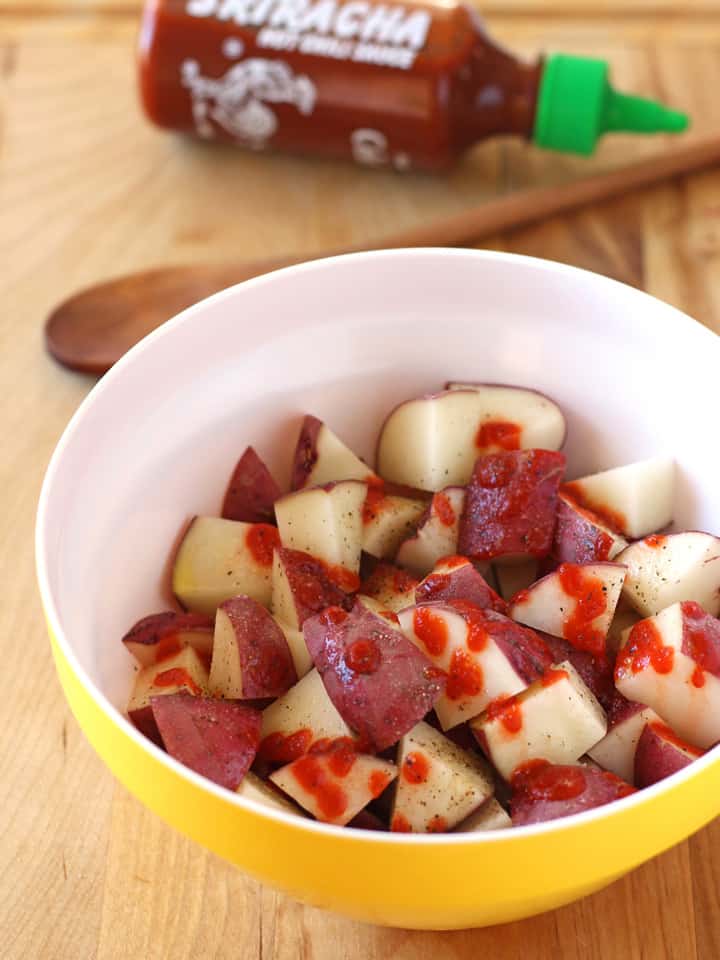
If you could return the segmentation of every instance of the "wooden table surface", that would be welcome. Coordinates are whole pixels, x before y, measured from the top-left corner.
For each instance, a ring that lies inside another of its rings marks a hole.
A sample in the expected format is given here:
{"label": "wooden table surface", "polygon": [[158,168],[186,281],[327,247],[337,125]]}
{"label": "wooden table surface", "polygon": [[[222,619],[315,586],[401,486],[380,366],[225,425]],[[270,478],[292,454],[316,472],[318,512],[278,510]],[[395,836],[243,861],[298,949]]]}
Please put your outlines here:
{"label": "wooden table surface", "polygon": [[[492,929],[438,934],[376,929],[305,907],[264,888],[169,829],[118,786],[86,743],[63,700],[52,666],[36,590],[33,562],[33,522],[43,470],[58,436],[93,380],[58,368],[43,352],[43,318],[54,303],[83,284],[151,264],[316,250],[369,239],[524,185],[564,180],[668,148],[666,141],[620,137],[607,141],[592,162],[541,154],[507,142],[478,148],[446,179],[391,174],[290,158],[253,155],[184,141],[148,127],[138,114],[133,81],[133,46],[137,23],[136,0],[0,0],[0,383],[2,390],[0,581],[5,584],[0,620],[2,676],[0,774],[0,954],[7,960],[139,960],[229,958],[348,960],[393,957],[409,960],[490,957],[494,960],[625,960],[713,960],[720,957],[720,821],[594,897],[541,917]],[[495,34],[519,50],[560,49],[611,57],[618,86],[668,98],[694,114],[693,136],[720,129],[720,15],[714,0],[493,0],[483,9]],[[585,266],[644,287],[720,331],[720,173],[711,173],[494,241],[495,247],[542,255]]]}

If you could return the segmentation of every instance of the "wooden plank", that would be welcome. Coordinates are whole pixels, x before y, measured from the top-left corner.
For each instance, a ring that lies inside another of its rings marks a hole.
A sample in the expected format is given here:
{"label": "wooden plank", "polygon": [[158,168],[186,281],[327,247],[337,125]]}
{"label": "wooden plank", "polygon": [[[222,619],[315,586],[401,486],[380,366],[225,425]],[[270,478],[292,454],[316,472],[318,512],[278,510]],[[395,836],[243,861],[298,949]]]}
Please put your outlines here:
{"label": "wooden plank", "polygon": [[[56,367],[41,351],[42,320],[53,303],[82,284],[153,263],[315,250],[379,235],[532,182],[553,182],[665,147],[661,141],[615,140],[591,161],[553,157],[506,142],[474,150],[449,178],[404,177],[285,157],[257,156],[190,143],[152,129],[139,117],[134,92],[132,53],[136,28],[134,18],[85,15],[78,6],[74,17],[3,17],[0,47],[0,285],[0,381],[4,388],[0,481],[5,509],[0,515],[0,582],[11,584],[0,608],[0,654],[8,682],[0,708],[0,729],[10,731],[11,747],[0,751],[0,804],[5,815],[4,870],[0,872],[0,923],[6,960],[163,957],[346,960],[460,958],[487,955],[500,960],[607,960],[710,960],[720,954],[718,911],[720,828],[717,824],[594,897],[542,917],[488,930],[433,934],[381,930],[322,913],[260,888],[235,870],[172,832],[118,788],[82,738],[54,679],[34,585],[32,529],[41,473],[59,433],[91,382]],[[720,329],[717,257],[720,180],[710,173],[677,187],[626,200],[496,240],[496,246],[574,262],[647,287]],[[544,46],[613,56],[617,81],[651,93],[671,92],[697,113],[699,131],[720,127],[716,97],[720,40],[719,21],[589,20],[574,12],[571,19],[497,17],[497,32],[508,44],[531,53]]]}

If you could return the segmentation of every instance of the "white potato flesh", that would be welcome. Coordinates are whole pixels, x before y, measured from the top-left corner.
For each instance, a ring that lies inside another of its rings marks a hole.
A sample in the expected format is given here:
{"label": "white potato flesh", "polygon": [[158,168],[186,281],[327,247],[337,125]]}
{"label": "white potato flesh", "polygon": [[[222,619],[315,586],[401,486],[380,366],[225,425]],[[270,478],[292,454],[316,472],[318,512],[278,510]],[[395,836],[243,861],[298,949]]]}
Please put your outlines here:
{"label": "white potato flesh", "polygon": [[232,622],[221,606],[216,612],[213,646],[213,654],[210,671],[209,686],[213,696],[231,699],[243,699],[243,692],[241,663],[238,648],[238,639]]}
{"label": "white potato flesh", "polygon": [[276,537],[273,527],[263,524],[254,524],[212,517],[196,517],[187,530],[176,555],[173,571],[172,588],[180,603],[188,610],[212,615],[220,604],[234,596],[244,594],[266,606],[270,603],[272,588],[272,539]]}
{"label": "white potato flesh", "polygon": [[459,747],[427,723],[421,721],[401,739],[398,754],[398,776],[391,818],[391,830],[402,832],[443,832],[453,829],[494,794],[494,786],[491,774],[481,758]]}
{"label": "white potato flesh", "polygon": [[[720,678],[700,668],[694,659],[682,652],[683,640],[683,617],[681,603],[676,603],[625,632],[616,664],[615,683],[618,690],[627,698],[648,706],[685,741],[697,748],[706,749],[720,741]],[[638,636],[636,631],[647,632],[646,623],[651,625],[651,637],[657,640],[657,650],[661,655],[649,656],[642,643],[637,658],[631,658],[629,653]]]}
{"label": "white potato flesh", "polygon": [[176,654],[142,669],[137,675],[128,706],[128,715],[150,706],[150,697],[159,695],[172,694],[185,690],[195,695],[205,694],[208,690],[209,680],[207,667],[194,649],[188,646]]}
{"label": "white potato flesh", "polygon": [[635,754],[638,742],[646,723],[658,720],[658,715],[648,706],[633,713],[610,727],[605,737],[588,751],[589,756],[602,768],[613,773],[628,783],[633,784]]}
{"label": "white potato flesh", "polygon": [[[549,671],[541,678],[511,700],[502,711],[491,710],[472,721],[470,725],[500,774],[509,780],[515,768],[532,759],[543,759],[556,764],[568,764],[576,761],[605,736],[607,727],[604,711],[592,693],[569,662],[566,661]],[[548,684],[552,673],[561,673],[559,680]]]}
{"label": "white potato flesh", "polygon": [[377,470],[384,479],[430,491],[438,491],[450,485],[464,485],[469,481],[474,463],[479,455],[499,448],[479,443],[481,427],[491,423],[507,423],[519,429],[519,447],[558,450],[565,438],[565,420],[559,408],[548,398],[533,391],[518,388],[489,385],[463,390],[451,390],[403,403],[390,414],[382,427],[378,444]]}
{"label": "white potato flesh", "polygon": [[607,634],[607,647],[611,652],[616,653],[622,644],[623,634],[643,617],[628,601],[622,593]]}
{"label": "white potato flesh", "polygon": [[609,512],[617,519],[618,531],[625,536],[636,539],[662,529],[672,522],[673,516],[674,486],[675,469],[673,459],[665,457],[656,457],[586,476],[572,482],[564,487],[572,495],[580,495],[582,505],[604,516]]}
{"label": "white potato flesh", "polygon": [[534,559],[527,559],[509,563],[493,563],[492,567],[501,597],[507,601],[511,600],[515,594],[522,590],[526,590],[537,580],[538,562]]}
{"label": "white potato flesh", "polygon": [[274,619],[283,633],[287,642],[296,672],[299,679],[306,675],[313,667],[313,662],[306,645],[302,631],[283,622],[276,616]]}
{"label": "white potato flesh", "polygon": [[[434,709],[443,729],[447,730],[481,713],[491,701],[501,696],[509,696],[524,689],[527,685],[503,651],[490,636],[486,636],[482,650],[473,650],[468,642],[471,628],[465,619],[451,608],[436,604],[406,608],[398,613],[399,624],[405,634],[435,665],[449,673],[448,694],[447,689],[437,701]],[[423,642],[423,627],[431,628],[436,625],[433,634],[441,633],[448,638],[441,652],[436,653]],[[479,679],[477,693],[466,694],[467,682],[460,684],[462,693],[453,692],[453,678],[458,670],[468,679],[475,673]]]}
{"label": "white potato flesh", "polygon": [[354,480],[335,484],[327,488],[304,489],[281,498],[274,505],[282,546],[303,551],[333,567],[340,566],[353,573],[358,573],[362,546],[362,511],[367,491],[367,485]]}
{"label": "white potato flesh", "polygon": [[490,797],[473,813],[456,827],[454,832],[482,832],[513,827],[511,817],[494,797]]}
{"label": "white potato flesh", "polygon": [[305,817],[304,812],[277,790],[273,788],[251,771],[248,771],[235,792],[243,798],[252,800],[271,809],[287,813],[291,813],[300,817]]}
{"label": "white potato flesh", "polygon": [[362,603],[365,607],[378,616],[382,617],[395,627],[397,626],[397,621],[392,610],[385,606],[381,601],[376,598],[362,594],[357,594],[355,598],[357,602]]}
{"label": "white potato flesh", "polygon": [[720,611],[720,539],[704,532],[685,532],[661,536],[651,536],[632,544],[615,558],[617,563],[625,565],[628,571],[622,593],[634,608],[644,616],[652,616],[677,601],[696,600],[710,615],[717,616]]}
{"label": "white potato flesh", "polygon": [[[533,584],[511,604],[509,614],[513,619],[529,627],[566,639],[571,642],[575,639],[579,605],[593,588],[604,598],[604,609],[595,617],[582,624],[582,629],[591,631],[604,639],[610,626],[626,575],[625,567],[607,562],[577,565],[567,564]],[[568,592],[567,583],[577,587],[576,596]],[[565,581],[564,573],[572,575]]]}
{"label": "white potato flesh", "polygon": [[[339,773],[333,769],[331,754],[312,754],[285,766],[271,774],[270,780],[320,821],[337,825],[345,825],[397,777],[397,769],[394,764],[376,757],[364,754],[355,754],[349,770]],[[321,791],[308,789],[303,776],[299,775],[309,764],[313,765],[324,786],[332,791],[332,811],[323,803]]]}
{"label": "white potato flesh", "polygon": [[264,738],[273,733],[291,735],[299,730],[309,730],[311,734],[311,742],[326,738],[353,737],[352,732],[340,715],[328,695],[317,669],[312,669],[307,673],[285,694],[276,700],[263,711],[261,737]]}
{"label": "white potato flesh", "polygon": [[369,598],[375,600],[383,610],[396,612],[415,603],[415,590],[418,582],[415,578],[393,566],[387,565],[375,570],[369,579],[365,581],[361,589],[367,589],[371,591]]}
{"label": "white potato flesh", "polygon": [[272,584],[270,609],[276,620],[296,630],[300,630],[300,623],[291,587],[279,552],[275,550],[273,559],[271,584]]}
{"label": "white potato flesh", "polygon": [[372,556],[379,558],[393,558],[400,545],[412,532],[416,523],[427,507],[422,501],[393,495],[387,495],[379,499],[374,499],[370,507],[371,487],[364,515],[362,533],[362,550]]}
{"label": "white potato flesh", "polygon": [[316,459],[305,480],[303,488],[323,485],[328,483],[349,480],[367,481],[376,478],[373,470],[364,462],[323,422],[318,430],[315,442]]}
{"label": "white potato flesh", "polygon": [[460,520],[464,506],[465,492],[462,487],[449,487],[436,493],[433,497],[426,515],[413,535],[400,545],[396,554],[395,562],[419,575],[424,576],[431,571],[439,559],[456,553]]}

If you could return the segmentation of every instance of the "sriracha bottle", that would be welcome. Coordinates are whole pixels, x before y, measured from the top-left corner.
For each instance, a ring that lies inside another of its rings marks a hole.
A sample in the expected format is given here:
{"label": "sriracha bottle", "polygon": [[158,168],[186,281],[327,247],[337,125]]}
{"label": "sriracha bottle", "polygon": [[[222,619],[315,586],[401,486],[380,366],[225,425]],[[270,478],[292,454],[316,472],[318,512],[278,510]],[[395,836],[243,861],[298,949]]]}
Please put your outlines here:
{"label": "sriracha bottle", "polygon": [[603,132],[624,130],[642,133],[683,131],[687,117],[652,101],[617,93],[610,85],[605,61],[556,54],[525,64],[489,39],[476,12],[456,0],[188,0],[149,0],[143,14],[139,54],[141,100],[149,119],[161,126],[258,150],[269,148],[355,160],[366,165],[438,171],[450,165],[467,147],[496,134],[514,134],[545,148],[590,154]]}

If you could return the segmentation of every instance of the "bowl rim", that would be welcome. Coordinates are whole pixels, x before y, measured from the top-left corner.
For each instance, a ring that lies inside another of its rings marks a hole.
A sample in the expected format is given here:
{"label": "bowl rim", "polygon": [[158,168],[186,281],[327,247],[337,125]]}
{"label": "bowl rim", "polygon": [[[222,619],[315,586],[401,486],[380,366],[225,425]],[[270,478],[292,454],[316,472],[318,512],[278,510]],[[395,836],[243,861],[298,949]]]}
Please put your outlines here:
{"label": "bowl rim", "polygon": [[91,388],[71,417],[57,442],[45,471],[36,513],[35,544],[36,573],[43,610],[53,637],[73,672],[96,705],[118,729],[172,772],[221,801],[292,827],[348,841],[439,846],[480,845],[522,840],[557,832],[570,831],[585,824],[612,816],[676,788],[720,760],[719,744],[684,768],[650,786],[602,806],[568,816],[534,824],[486,831],[429,834],[380,831],[332,825],[273,808],[224,788],[182,764],[144,736],[109,700],[80,663],[62,625],[51,587],[46,534],[52,490],[64,456],[86,413],[136,359],[179,327],[191,322],[211,305],[234,299],[246,287],[272,286],[277,277],[327,271],[339,263],[411,258],[428,259],[447,258],[506,263],[563,276],[580,277],[601,287],[621,289],[623,294],[665,314],[664,322],[684,327],[687,334],[703,339],[717,351],[720,339],[710,330],[684,312],[642,290],[592,271],[550,260],[507,252],[445,247],[416,247],[358,252],[304,261],[238,283],[201,300],[180,312],[147,335],[118,360]]}

